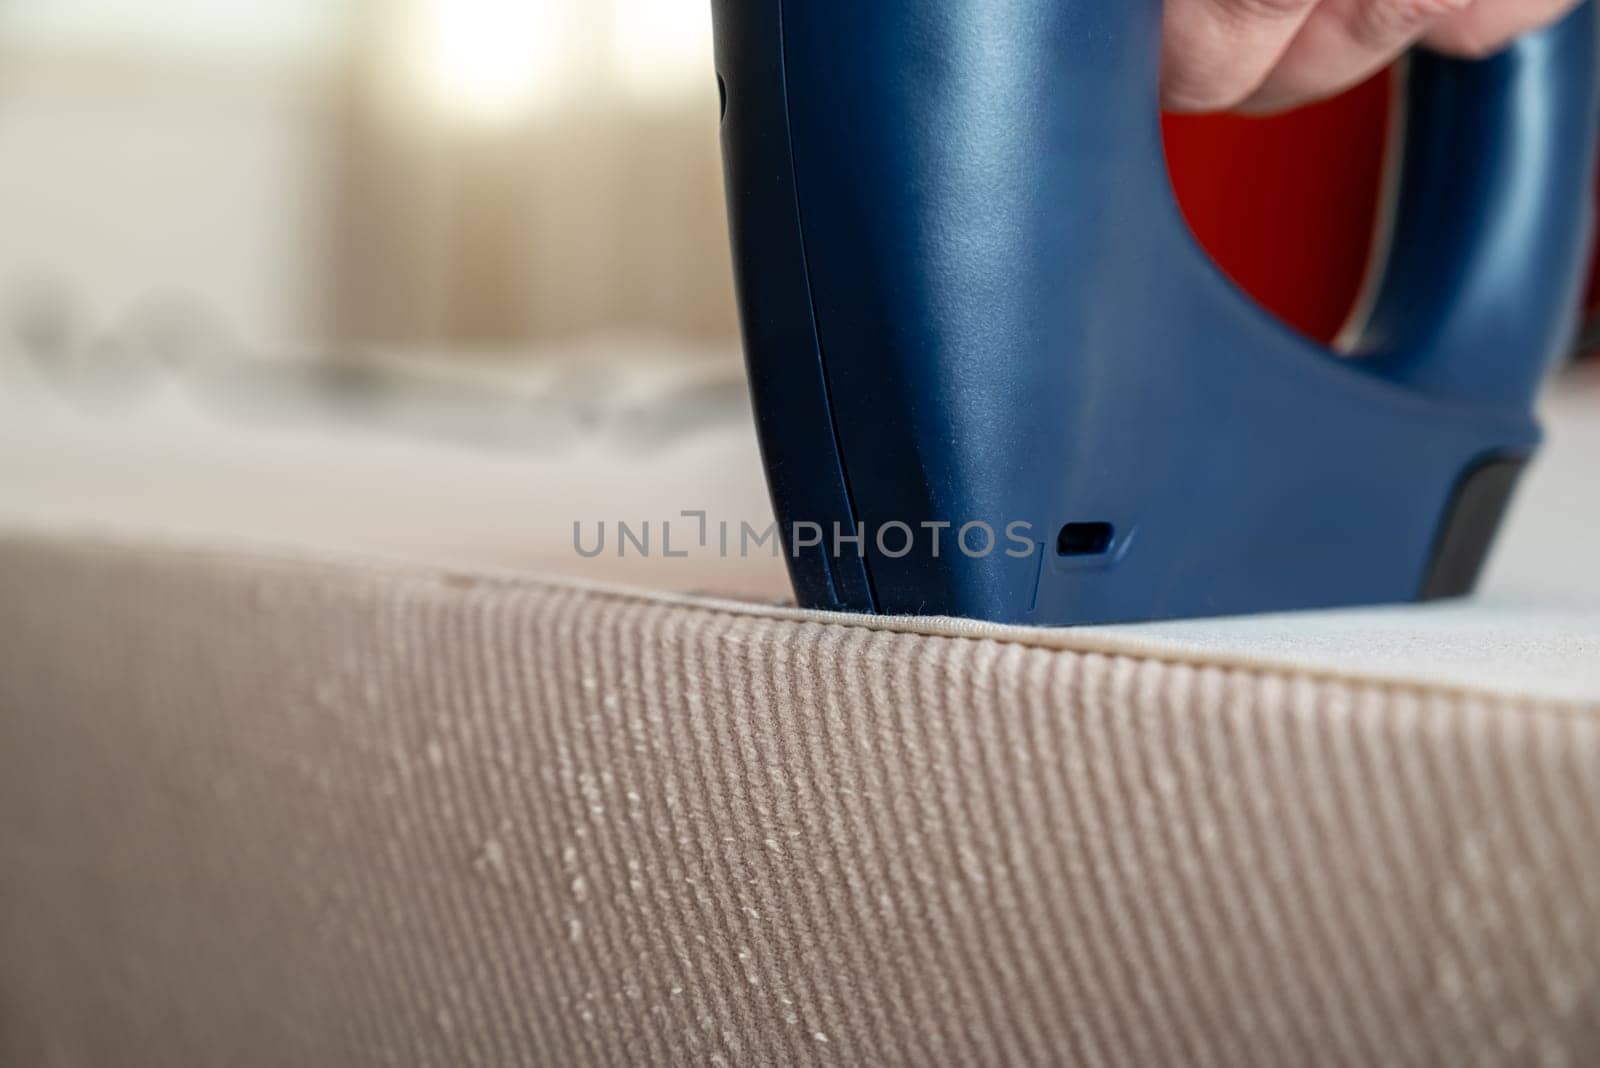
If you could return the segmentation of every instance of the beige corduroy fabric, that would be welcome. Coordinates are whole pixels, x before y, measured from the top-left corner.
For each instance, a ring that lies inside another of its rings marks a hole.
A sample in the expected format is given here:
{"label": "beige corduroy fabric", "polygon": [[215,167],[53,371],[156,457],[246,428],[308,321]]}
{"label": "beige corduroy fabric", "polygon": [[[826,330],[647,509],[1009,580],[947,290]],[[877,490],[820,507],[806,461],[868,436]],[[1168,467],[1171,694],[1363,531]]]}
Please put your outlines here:
{"label": "beige corduroy fabric", "polygon": [[1339,1064],[1594,1063],[1600,1056],[1600,710],[1346,679],[884,630],[524,581],[380,567],[17,538],[0,541],[0,1063],[14,1065],[264,1064]]}

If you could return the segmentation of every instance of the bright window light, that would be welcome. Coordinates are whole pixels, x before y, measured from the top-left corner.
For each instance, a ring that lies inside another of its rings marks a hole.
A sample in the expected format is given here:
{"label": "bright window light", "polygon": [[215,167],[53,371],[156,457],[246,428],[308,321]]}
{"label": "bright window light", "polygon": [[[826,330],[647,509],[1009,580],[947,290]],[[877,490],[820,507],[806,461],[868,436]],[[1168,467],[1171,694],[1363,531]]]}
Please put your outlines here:
{"label": "bright window light", "polygon": [[427,86],[442,108],[461,117],[488,120],[510,119],[544,110],[558,100],[564,86],[573,5],[565,0],[425,0],[419,31]]}

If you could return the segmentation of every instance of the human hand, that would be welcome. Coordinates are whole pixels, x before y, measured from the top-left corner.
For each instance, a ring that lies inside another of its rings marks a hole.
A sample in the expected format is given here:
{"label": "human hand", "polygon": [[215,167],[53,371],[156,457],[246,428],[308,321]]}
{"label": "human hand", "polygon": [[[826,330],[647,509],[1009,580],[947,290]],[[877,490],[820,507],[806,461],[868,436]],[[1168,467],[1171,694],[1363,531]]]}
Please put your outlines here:
{"label": "human hand", "polygon": [[1521,33],[1551,23],[1577,5],[1578,0],[1167,0],[1164,20],[1163,105],[1173,110],[1204,111],[1238,108],[1248,111],[1274,111],[1338,92],[1380,69],[1417,41],[1444,53],[1472,57],[1492,54]]}

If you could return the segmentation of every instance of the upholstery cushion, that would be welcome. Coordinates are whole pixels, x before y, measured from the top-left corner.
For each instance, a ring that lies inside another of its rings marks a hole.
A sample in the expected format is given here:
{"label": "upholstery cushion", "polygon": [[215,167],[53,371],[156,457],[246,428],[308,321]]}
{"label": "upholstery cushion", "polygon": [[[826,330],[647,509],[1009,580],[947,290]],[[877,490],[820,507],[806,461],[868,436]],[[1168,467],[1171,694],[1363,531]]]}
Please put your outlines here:
{"label": "upholstery cushion", "polygon": [[1600,1051],[1600,705],[1163,652],[1107,638],[856,620],[474,571],[12,534],[0,546],[0,1064],[1169,1063],[1590,1063]]}

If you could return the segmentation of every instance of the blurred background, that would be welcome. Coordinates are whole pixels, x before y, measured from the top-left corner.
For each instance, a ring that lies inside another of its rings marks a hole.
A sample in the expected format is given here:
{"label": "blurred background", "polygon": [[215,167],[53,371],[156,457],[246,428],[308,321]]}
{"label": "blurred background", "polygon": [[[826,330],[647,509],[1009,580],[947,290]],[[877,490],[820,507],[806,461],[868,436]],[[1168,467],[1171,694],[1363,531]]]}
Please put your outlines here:
{"label": "blurred background", "polygon": [[[696,0],[4,0],[0,23],[0,518],[12,525],[168,532],[184,539],[248,540],[582,570],[569,547],[571,523],[672,514],[698,502],[759,522],[768,512],[742,380],[722,189],[709,4]],[[781,565],[766,559],[715,571],[727,584],[782,589]],[[611,578],[627,563],[587,565]],[[628,469],[625,493],[609,472]]]}
{"label": "blurred background", "polygon": [[[569,536],[572,521],[637,517],[702,506],[757,523],[769,517],[742,379],[724,212],[708,0],[2,0],[0,33],[0,519],[49,526],[133,526],[210,539],[239,537],[639,577],[623,564],[574,561]],[[1169,160],[1181,204],[1197,235],[1224,269],[1280,317],[1314,337],[1334,339],[1360,292],[1379,216],[1391,91],[1387,74],[1334,101],[1271,121],[1218,117],[1165,120]],[[706,582],[782,593],[782,570],[772,561],[718,566]]]}
{"label": "blurred background", "polygon": [[708,3],[690,0],[8,0],[0,9],[0,278],[13,331],[50,318],[53,328],[106,341],[150,318],[251,347],[453,346],[506,347],[616,330],[733,346],[735,323],[723,221]]}

